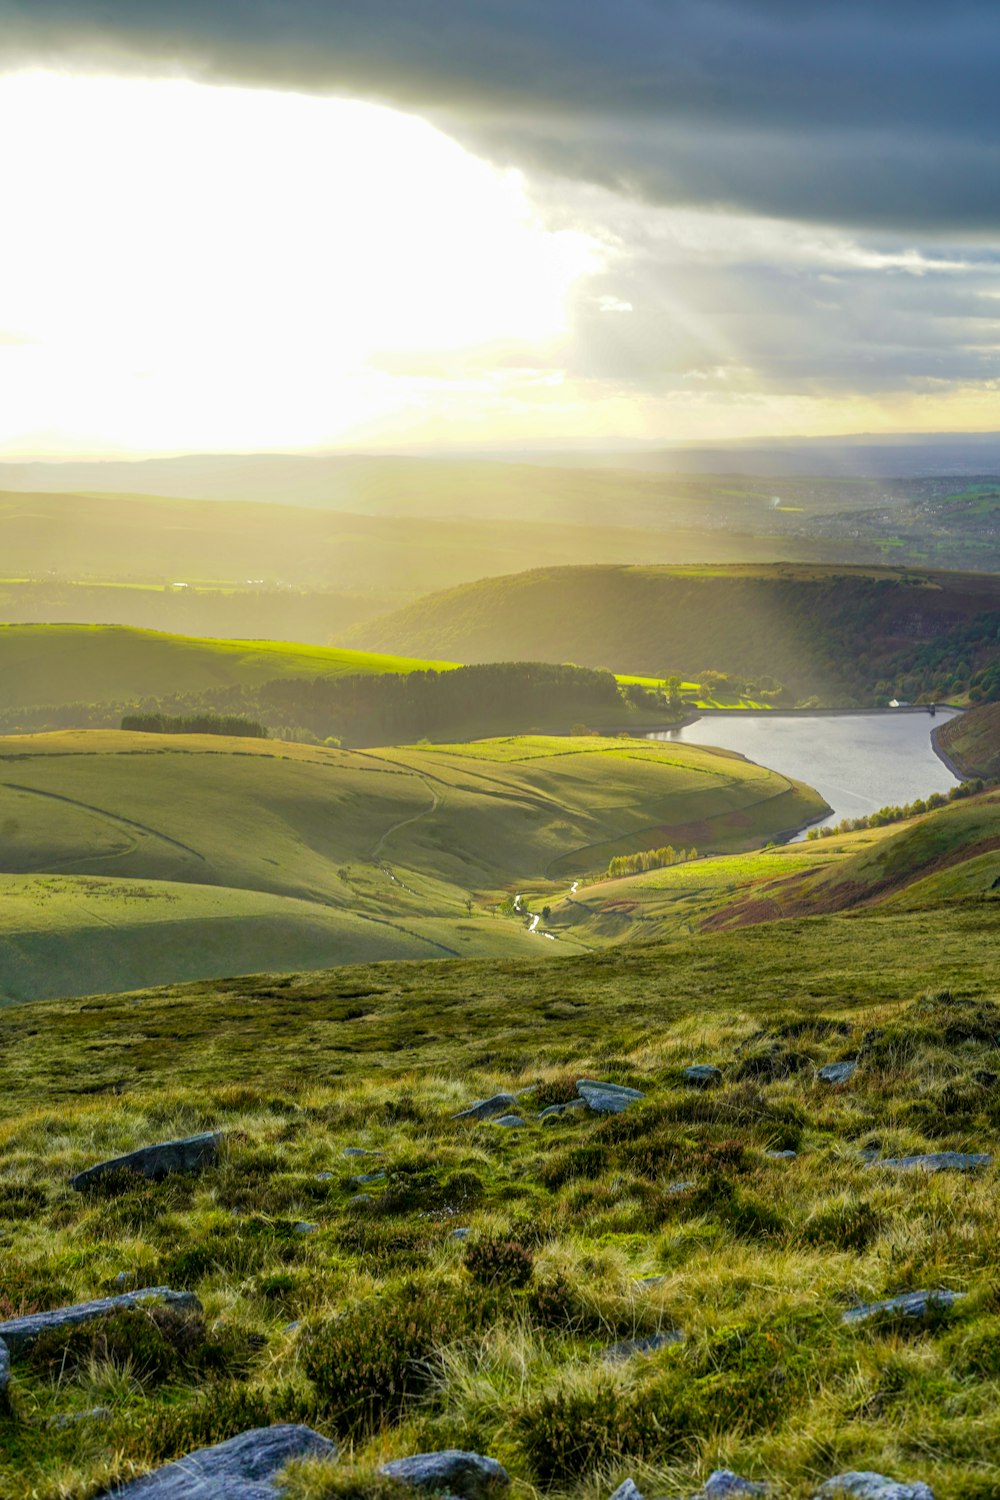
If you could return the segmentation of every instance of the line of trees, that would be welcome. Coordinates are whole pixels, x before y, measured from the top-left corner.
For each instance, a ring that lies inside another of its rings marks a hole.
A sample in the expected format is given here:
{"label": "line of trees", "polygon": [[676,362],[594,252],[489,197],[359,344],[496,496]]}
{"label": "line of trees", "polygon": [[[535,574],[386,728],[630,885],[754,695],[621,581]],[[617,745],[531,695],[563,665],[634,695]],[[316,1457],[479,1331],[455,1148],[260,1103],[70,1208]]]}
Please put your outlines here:
{"label": "line of trees", "polygon": [[605,878],[614,879],[686,862],[698,858],[698,853],[695,847],[686,852],[683,848],[675,850],[672,846],[668,845],[656,849],[642,851],[613,858],[608,865]]}
{"label": "line of trees", "polygon": [[269,731],[261,722],[237,715],[221,715],[209,713],[173,716],[157,713],[147,714],[125,714],[121,720],[121,730],[137,732],[164,734],[203,734],[266,739]]}
{"label": "line of trees", "polygon": [[982,778],[971,778],[952,787],[947,794],[936,792],[931,794],[925,799],[917,799],[906,805],[887,805],[869,815],[844,819],[836,825],[827,825],[809,830],[806,835],[807,840],[814,840],[865,829],[886,826],[945,806],[949,803],[966,798],[984,790],[986,783]]}

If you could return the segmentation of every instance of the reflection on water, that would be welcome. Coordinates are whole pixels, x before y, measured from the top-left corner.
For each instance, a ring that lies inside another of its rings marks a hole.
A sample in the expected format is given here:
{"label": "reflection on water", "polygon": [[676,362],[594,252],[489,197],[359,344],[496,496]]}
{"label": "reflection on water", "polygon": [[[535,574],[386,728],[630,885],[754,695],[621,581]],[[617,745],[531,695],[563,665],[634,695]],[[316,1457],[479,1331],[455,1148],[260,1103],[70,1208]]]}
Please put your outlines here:
{"label": "reflection on water", "polygon": [[939,709],[933,718],[928,713],[880,713],[834,716],[800,714],[792,716],[738,712],[706,716],[683,728],[649,734],[646,738],[720,747],[737,751],[754,761],[814,787],[833,808],[824,823],[864,815],[890,804],[905,804],[936,791],[947,792],[957,780],[933,750],[930,730],[955,715],[953,711]]}

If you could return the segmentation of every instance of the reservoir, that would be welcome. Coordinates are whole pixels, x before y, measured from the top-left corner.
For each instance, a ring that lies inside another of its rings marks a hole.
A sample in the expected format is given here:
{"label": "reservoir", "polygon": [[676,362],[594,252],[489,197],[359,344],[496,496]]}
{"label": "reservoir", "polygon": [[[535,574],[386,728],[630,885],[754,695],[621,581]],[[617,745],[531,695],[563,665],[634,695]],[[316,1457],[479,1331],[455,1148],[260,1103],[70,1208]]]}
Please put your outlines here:
{"label": "reservoir", "polygon": [[682,728],[647,734],[645,738],[727,748],[816,789],[833,810],[822,822],[836,824],[844,818],[864,816],[889,804],[905,804],[936,791],[946,793],[957,780],[932,748],[931,730],[954,716],[954,711],[939,708],[934,718],[925,712],[885,712],[830,715],[756,713],[739,711],[707,715]]}

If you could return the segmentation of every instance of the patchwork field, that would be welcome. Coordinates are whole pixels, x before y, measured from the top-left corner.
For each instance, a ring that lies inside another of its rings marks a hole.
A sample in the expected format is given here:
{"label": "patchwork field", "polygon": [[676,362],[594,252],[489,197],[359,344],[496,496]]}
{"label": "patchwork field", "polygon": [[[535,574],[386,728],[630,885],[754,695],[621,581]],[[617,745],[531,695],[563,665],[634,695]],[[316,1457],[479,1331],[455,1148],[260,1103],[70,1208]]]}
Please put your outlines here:
{"label": "patchwork field", "polygon": [[[267,741],[97,731],[0,739],[0,873],[8,877],[60,877],[38,902],[39,885],[10,883],[0,922],[0,996],[7,1001],[267,968],[285,963],[532,951],[572,951],[580,945],[571,934],[559,941],[528,933],[510,901],[527,879],[569,882],[619,852],[680,841],[707,849],[741,849],[817,816],[824,806],[813,792],[733,755],[642,741],[530,737],[465,745],[348,751]],[[301,938],[305,957],[291,959]]]}

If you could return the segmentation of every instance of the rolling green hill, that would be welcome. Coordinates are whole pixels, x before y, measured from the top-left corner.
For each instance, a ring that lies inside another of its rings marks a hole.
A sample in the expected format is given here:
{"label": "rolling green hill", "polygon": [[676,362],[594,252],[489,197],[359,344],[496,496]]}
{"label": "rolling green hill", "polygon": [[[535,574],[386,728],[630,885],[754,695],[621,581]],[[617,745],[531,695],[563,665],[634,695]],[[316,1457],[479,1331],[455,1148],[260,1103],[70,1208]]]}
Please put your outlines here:
{"label": "rolling green hill", "polygon": [[967,901],[1000,911],[1000,792],[988,791],[901,823],[739,855],[708,859],[583,886],[552,905],[551,930],[587,943],[653,942],[684,935],[868,907],[942,910]]}
{"label": "rolling green hill", "polygon": [[[505,655],[609,667],[612,671],[650,674],[717,669],[753,679],[767,675],[793,687],[796,696],[818,694],[828,701],[871,701],[878,695],[915,697],[923,684],[961,691],[980,652],[997,652],[994,628],[991,645],[970,648],[963,631],[975,617],[1000,610],[1000,577],[897,569],[865,569],[780,564],[736,567],[598,567],[537,570],[504,578],[489,578],[435,595],[347,632],[343,643],[374,650],[434,655],[473,663]],[[908,683],[904,677],[919,660],[922,676]],[[958,638],[955,651],[948,652],[950,634]],[[932,641],[941,649],[920,654]]]}
{"label": "rolling green hill", "polygon": [[[302,1421],[339,1442],[336,1465],[307,1460],[288,1475],[290,1500],[388,1500],[394,1489],[376,1471],[388,1457],[469,1447],[503,1462],[516,1494],[599,1500],[630,1475],[651,1495],[694,1495],[720,1465],[794,1500],[808,1500],[830,1475],[863,1470],[930,1485],[940,1500],[992,1500],[1000,1486],[996,1258],[998,1159],[996,979],[1000,938],[994,910],[965,904],[948,913],[885,911],[809,919],[545,964],[508,961],[364,965],[7,1008],[0,1019],[0,1318],[162,1284],[197,1295],[198,1313],[161,1308],[107,1318],[16,1353],[0,1419],[0,1491],[11,1500],[90,1495],[254,1426]],[[136,1147],[206,1129],[222,1132],[219,1159],[196,1175],[108,1180],[94,1193],[73,1191],[71,1175]],[[639,1092],[622,1115],[600,1117],[581,1108],[540,1120],[542,1107],[572,1098],[579,1078],[609,1079]],[[517,1129],[454,1116],[500,1089],[516,1095]],[[894,1170],[888,1160],[938,1152],[982,1153],[974,1170]],[[860,1309],[918,1288],[945,1291],[922,1318]],[[692,1088],[684,1071],[694,1063],[719,1069],[714,1087]],[[855,1061],[847,1083],[824,1083],[820,1067]]]}
{"label": "rolling green hill", "polygon": [[[346,751],[268,741],[87,732],[0,739],[0,867],[11,899],[0,904],[0,997],[9,1000],[139,982],[164,982],[176,975],[232,973],[288,961],[300,936],[302,962],[507,952],[529,944],[552,954],[579,946],[571,936],[562,944],[526,932],[523,918],[497,910],[529,878],[568,881],[622,851],[672,841],[716,850],[745,848],[817,816],[823,805],[815,793],[731,754],[636,741],[534,737],[466,745]],[[103,883],[73,887],[79,877],[99,877]]]}
{"label": "rolling green hill", "polygon": [[327,677],[355,674],[405,673],[425,669],[446,670],[452,663],[269,641],[208,640],[114,626],[47,625],[0,625],[0,702],[20,707],[71,702],[119,701],[237,686],[253,687],[283,677]]}
{"label": "rolling green hill", "polygon": [[964,776],[994,778],[1000,776],[1000,703],[990,703],[973,707],[963,714],[941,725],[935,733],[936,744],[955,764]]}

